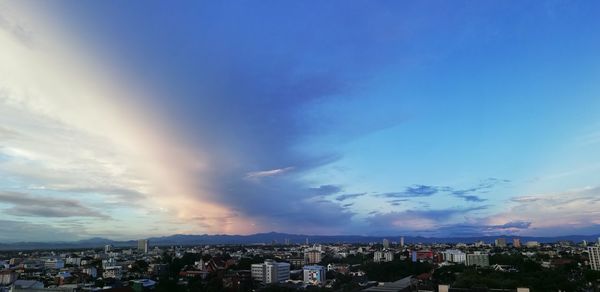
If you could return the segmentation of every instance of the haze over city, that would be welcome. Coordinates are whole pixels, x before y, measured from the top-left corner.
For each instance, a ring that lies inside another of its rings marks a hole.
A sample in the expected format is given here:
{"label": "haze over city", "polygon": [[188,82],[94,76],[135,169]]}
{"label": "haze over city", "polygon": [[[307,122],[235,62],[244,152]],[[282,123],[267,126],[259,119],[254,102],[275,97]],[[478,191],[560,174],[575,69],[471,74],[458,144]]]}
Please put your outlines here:
{"label": "haze over city", "polygon": [[105,1],[1,1],[0,6],[0,242],[43,241],[73,241],[96,237],[124,240],[176,234],[250,234],[270,231],[314,235],[425,236],[547,236],[600,234],[600,48],[598,2],[590,1],[267,1],[215,2]]}

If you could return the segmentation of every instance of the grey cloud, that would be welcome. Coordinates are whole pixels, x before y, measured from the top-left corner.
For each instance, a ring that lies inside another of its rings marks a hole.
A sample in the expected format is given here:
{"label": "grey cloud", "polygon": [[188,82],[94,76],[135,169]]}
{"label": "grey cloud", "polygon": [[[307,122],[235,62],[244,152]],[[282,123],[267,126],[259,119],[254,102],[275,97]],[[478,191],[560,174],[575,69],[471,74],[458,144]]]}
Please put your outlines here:
{"label": "grey cloud", "polygon": [[71,228],[58,228],[58,227],[45,224],[38,224],[20,221],[6,220],[0,220],[0,242],[8,242],[27,241],[31,242],[40,241],[68,241],[81,239],[82,230],[78,230],[77,232],[73,232]]}
{"label": "grey cloud", "polygon": [[324,196],[336,194],[342,191],[342,190],[339,186],[333,185],[321,185],[321,186],[314,188],[310,188],[309,190],[313,196]]}
{"label": "grey cloud", "polygon": [[[398,212],[380,213],[373,213],[367,220],[373,234],[388,234],[403,231],[409,231],[416,234],[432,234],[437,232],[445,226],[445,222],[460,215],[465,215],[470,213],[487,209],[487,205],[466,208],[429,209],[421,210],[407,210]],[[427,222],[427,226],[415,226],[413,222],[419,222],[420,220]],[[402,226],[393,225],[393,222],[407,222],[407,224]]]}
{"label": "grey cloud", "polygon": [[5,192],[0,192],[0,203],[4,203],[13,205],[11,208],[5,209],[5,213],[17,216],[44,217],[94,217],[106,219],[111,217],[89,208],[81,204],[79,201],[66,199],[58,199],[47,197],[41,197],[19,192]]}
{"label": "grey cloud", "polygon": [[344,194],[340,195],[335,198],[338,201],[343,201],[347,200],[352,199],[366,195],[368,193],[357,193],[353,194]]}

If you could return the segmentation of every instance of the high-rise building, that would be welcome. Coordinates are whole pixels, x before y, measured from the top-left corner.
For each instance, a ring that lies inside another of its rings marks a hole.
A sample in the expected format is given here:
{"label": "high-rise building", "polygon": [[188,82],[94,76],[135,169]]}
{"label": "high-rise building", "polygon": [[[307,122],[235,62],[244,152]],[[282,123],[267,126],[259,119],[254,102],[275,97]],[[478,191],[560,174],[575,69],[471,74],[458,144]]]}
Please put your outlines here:
{"label": "high-rise building", "polygon": [[109,253],[112,249],[112,245],[108,244],[104,246],[105,253]]}
{"label": "high-rise building", "polygon": [[495,240],[495,246],[498,247],[505,247],[507,246],[506,242],[506,238],[499,238]]}
{"label": "high-rise building", "polygon": [[148,245],[149,243],[147,239],[140,239],[142,240],[138,240],[138,250],[144,252],[144,253],[148,253]]}
{"label": "high-rise building", "polygon": [[600,246],[600,237],[598,237],[597,241],[597,245]]}
{"label": "high-rise building", "polygon": [[592,270],[600,271],[600,247],[596,246],[592,247],[588,247],[589,259],[590,265]]}
{"label": "high-rise building", "polygon": [[515,248],[519,248],[521,247],[521,243],[519,238],[513,238],[513,247]]}
{"label": "high-rise building", "polygon": [[489,266],[489,255],[487,254],[479,254],[475,253],[477,254],[467,254],[466,257],[466,265],[469,266],[474,266],[485,267]]}
{"label": "high-rise building", "polygon": [[389,249],[389,247],[390,243],[388,239],[383,239],[383,248],[385,249]]}
{"label": "high-rise building", "polygon": [[252,278],[265,284],[278,283],[289,280],[290,274],[290,263],[276,262],[271,260],[267,260],[261,264],[251,264],[251,276]]}
{"label": "high-rise building", "polygon": [[400,239],[400,246],[403,247],[404,247],[404,239],[403,235]]}
{"label": "high-rise building", "polygon": [[306,251],[304,254],[305,259],[305,263],[309,264],[313,264],[321,262],[321,251],[314,249],[313,249]]}
{"label": "high-rise building", "polygon": [[304,266],[303,269],[303,279],[304,283],[314,285],[321,285],[321,284],[325,283],[326,277],[326,273],[325,268],[324,266],[316,265],[313,265],[309,266]]}
{"label": "high-rise building", "polygon": [[374,262],[390,262],[394,260],[394,253],[390,251],[375,251],[373,259],[374,259]]}

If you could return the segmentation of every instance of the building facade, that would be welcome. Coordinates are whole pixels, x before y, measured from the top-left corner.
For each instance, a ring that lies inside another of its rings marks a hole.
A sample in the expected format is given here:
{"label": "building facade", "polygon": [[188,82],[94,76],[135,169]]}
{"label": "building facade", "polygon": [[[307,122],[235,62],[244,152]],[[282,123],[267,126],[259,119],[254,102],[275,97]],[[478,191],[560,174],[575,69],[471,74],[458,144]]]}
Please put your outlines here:
{"label": "building facade", "polygon": [[592,247],[588,247],[589,259],[590,265],[592,270],[600,271],[600,247],[596,246]]}
{"label": "building facade", "polygon": [[447,250],[443,252],[442,251],[443,259],[448,262],[461,263],[465,263],[466,261],[466,255],[463,251],[452,249],[454,250]]}
{"label": "building facade", "polygon": [[321,251],[313,249],[314,250],[310,250],[306,251],[304,255],[305,259],[305,263],[310,264],[315,264],[321,262]]}
{"label": "building facade", "polygon": [[466,264],[467,266],[471,266],[488,267],[489,265],[489,255],[487,254],[479,254],[475,253],[477,254],[467,254],[466,257]]}
{"label": "building facade", "polygon": [[268,260],[261,264],[251,264],[251,277],[255,280],[261,282],[265,284],[278,283],[289,280],[290,274],[290,263],[277,262]]}
{"label": "building facade", "polygon": [[312,265],[310,266],[304,266],[303,271],[303,279],[304,283],[312,285],[322,285],[324,282],[325,284],[326,276],[325,266],[316,265]]}
{"label": "building facade", "polygon": [[149,243],[147,239],[141,239],[143,240],[138,240],[138,250],[143,252],[144,253],[148,253],[148,249]]}
{"label": "building facade", "polygon": [[394,260],[394,253],[390,251],[384,251],[386,250],[382,251],[376,251],[373,258],[374,262],[390,262]]}

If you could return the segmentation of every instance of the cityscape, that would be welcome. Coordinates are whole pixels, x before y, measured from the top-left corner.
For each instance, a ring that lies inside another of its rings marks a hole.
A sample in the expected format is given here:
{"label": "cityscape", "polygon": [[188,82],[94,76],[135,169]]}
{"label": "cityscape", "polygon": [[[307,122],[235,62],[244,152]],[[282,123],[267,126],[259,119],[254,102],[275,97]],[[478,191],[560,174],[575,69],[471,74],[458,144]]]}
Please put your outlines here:
{"label": "cityscape", "polygon": [[586,0],[227,0],[86,0],[0,0],[0,292],[183,292],[211,291],[245,292],[295,291],[505,292],[600,292],[600,1]]}
{"label": "cityscape", "polygon": [[157,246],[147,239],[139,239],[134,246],[116,247],[109,243],[100,248],[15,251],[0,252],[0,290],[5,291],[419,291],[423,292],[474,291],[579,291],[597,291],[600,287],[600,237],[594,242],[575,242],[566,240],[550,243],[532,241],[522,242],[520,237],[500,237],[490,243],[482,241],[452,244],[442,243],[426,244],[406,241],[403,236],[396,238],[384,238],[381,242],[357,243],[311,243],[308,236],[302,244],[285,239],[282,243],[226,244],[175,246]]}

